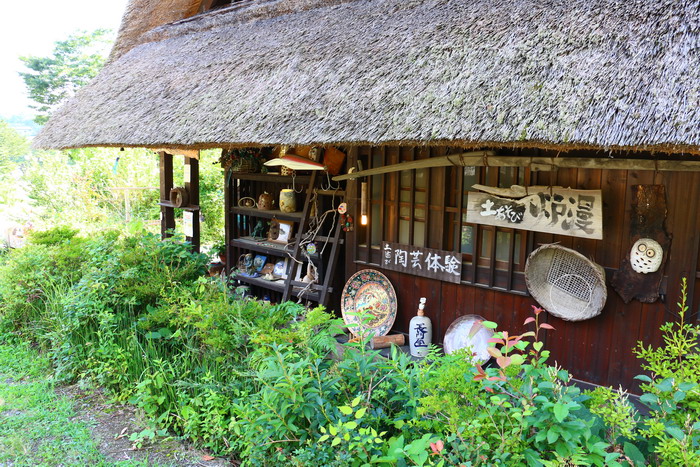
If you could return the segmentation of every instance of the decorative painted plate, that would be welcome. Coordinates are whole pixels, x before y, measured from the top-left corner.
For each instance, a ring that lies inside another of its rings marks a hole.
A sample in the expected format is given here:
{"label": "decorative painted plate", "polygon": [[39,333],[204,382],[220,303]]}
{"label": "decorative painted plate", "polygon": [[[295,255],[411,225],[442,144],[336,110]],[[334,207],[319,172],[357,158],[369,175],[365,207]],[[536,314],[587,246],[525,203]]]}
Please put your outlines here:
{"label": "decorative painted plate", "polygon": [[377,270],[365,269],[354,274],[347,282],[344,287],[341,305],[342,318],[351,332],[356,336],[367,333],[373,336],[383,336],[388,334],[395,320],[397,311],[397,300],[395,290],[386,276]]}

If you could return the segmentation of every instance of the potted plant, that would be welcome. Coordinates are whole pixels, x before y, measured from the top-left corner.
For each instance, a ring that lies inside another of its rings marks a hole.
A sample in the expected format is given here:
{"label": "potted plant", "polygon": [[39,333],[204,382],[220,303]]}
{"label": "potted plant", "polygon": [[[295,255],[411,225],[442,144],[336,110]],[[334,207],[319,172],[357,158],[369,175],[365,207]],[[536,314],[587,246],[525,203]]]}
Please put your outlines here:
{"label": "potted plant", "polygon": [[226,264],[226,245],[225,240],[220,240],[215,243],[212,247],[211,252],[212,256],[217,257],[222,264]]}

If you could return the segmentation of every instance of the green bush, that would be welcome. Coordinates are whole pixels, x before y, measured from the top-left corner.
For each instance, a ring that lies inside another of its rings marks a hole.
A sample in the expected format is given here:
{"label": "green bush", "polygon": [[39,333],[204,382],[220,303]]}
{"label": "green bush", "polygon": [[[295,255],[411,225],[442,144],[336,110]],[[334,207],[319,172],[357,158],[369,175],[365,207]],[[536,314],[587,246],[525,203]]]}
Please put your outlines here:
{"label": "green bush", "polygon": [[[624,394],[605,388],[581,394],[567,371],[547,364],[548,355],[539,336],[553,327],[541,321],[541,308],[525,324],[534,324],[534,331],[512,336],[504,331],[495,334],[489,351],[496,363],[488,369],[473,363],[467,351],[442,356],[435,348],[419,363],[394,349],[388,359],[366,348],[365,342],[336,344],[341,322],[322,308],[308,309],[293,303],[271,305],[249,299],[237,300],[222,281],[203,277],[207,259],[176,238],[163,241],[151,234],[122,235],[113,231],[85,240],[66,228],[35,234],[30,246],[4,255],[0,269],[0,338],[7,340],[22,337],[40,343],[53,363],[56,380],[92,382],[106,388],[116,399],[132,401],[152,422],[147,429],[130,435],[136,449],[168,431],[185,436],[213,452],[239,459],[244,465],[543,465],[616,465],[654,463],[665,465],[699,465],[698,327],[685,323],[686,301],[681,299],[681,322],[664,325],[665,346],[656,349],[639,345],[636,351],[652,376],[642,376],[645,403],[651,408],[651,417],[643,418],[630,407]],[[485,321],[482,325],[495,328],[497,324]]]}
{"label": "green bush", "polygon": [[700,370],[700,326],[687,323],[685,319],[688,310],[687,299],[687,280],[683,277],[679,307],[679,321],[666,323],[661,328],[663,335],[663,345],[656,348],[639,343],[635,350],[637,357],[643,360],[642,368],[650,372],[651,376],[641,375],[636,377],[644,383],[640,386],[645,392],[640,399],[651,409],[650,419],[645,421],[645,427],[640,434],[650,441],[651,448],[658,457],[659,465],[666,466],[684,465],[691,466],[700,466]]}

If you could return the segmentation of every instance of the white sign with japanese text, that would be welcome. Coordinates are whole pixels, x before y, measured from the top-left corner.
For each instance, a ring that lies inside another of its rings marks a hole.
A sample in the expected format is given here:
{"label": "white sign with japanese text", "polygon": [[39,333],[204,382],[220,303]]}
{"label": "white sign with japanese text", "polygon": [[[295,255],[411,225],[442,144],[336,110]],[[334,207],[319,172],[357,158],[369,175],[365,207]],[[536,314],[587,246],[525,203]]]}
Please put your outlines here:
{"label": "white sign with japanese text", "polygon": [[390,270],[432,278],[448,282],[459,283],[461,279],[462,262],[460,254],[455,252],[432,249],[386,242],[382,242],[382,268]]}
{"label": "white sign with japanese text", "polygon": [[602,195],[600,190],[576,190],[559,187],[545,188],[539,189],[524,197],[517,199],[503,198],[490,193],[468,192],[468,201],[467,222],[472,223],[498,226],[592,239],[603,239],[602,210]]}

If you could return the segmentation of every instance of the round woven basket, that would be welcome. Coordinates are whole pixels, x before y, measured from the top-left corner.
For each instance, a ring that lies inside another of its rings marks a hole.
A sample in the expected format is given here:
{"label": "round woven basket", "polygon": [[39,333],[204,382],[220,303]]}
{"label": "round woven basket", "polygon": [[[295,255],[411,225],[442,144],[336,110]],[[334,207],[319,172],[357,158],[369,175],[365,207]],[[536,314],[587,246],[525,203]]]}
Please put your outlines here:
{"label": "round woven basket", "polygon": [[530,293],[537,302],[551,314],[567,321],[579,321],[591,318],[600,314],[605,304],[607,297],[607,289],[605,283],[605,273],[603,267],[591,261],[581,254],[571,249],[555,244],[549,244],[542,246],[531,253],[527,260],[525,268],[525,278],[527,287]]}

